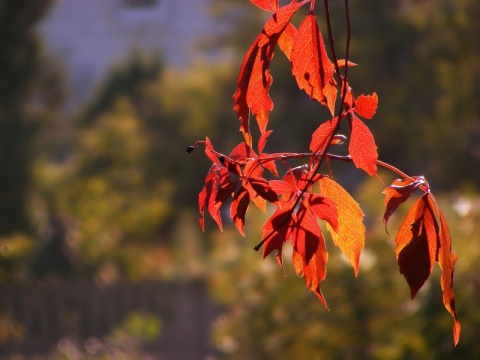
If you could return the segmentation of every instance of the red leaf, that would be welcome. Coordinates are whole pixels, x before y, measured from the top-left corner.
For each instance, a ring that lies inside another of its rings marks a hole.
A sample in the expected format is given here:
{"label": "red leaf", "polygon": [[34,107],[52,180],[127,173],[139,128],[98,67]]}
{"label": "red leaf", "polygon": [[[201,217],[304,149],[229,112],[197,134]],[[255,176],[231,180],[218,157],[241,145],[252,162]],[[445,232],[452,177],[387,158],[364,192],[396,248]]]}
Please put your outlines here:
{"label": "red leaf", "polygon": [[319,245],[319,240],[322,236],[320,227],[312,211],[306,208],[304,204],[301,203],[297,212],[292,239],[293,248],[302,256],[305,265],[309,262],[314,253],[316,252]]}
{"label": "red leaf", "polygon": [[250,200],[248,192],[242,187],[237,193],[232,201],[230,212],[231,219],[232,219],[235,225],[241,234],[241,235],[245,236],[244,230],[245,216]]}
{"label": "red leaf", "polygon": [[233,149],[229,156],[231,159],[239,161],[244,161],[248,158],[252,158],[256,157],[256,154],[249,145],[244,142],[242,142]]}
{"label": "red leaf", "polygon": [[[300,89],[305,90],[310,97],[329,107],[333,115],[333,110],[331,106],[331,101],[327,101],[331,96],[332,91],[330,81],[333,80],[333,65],[328,58],[323,40],[314,14],[311,11],[305,18],[298,29],[291,54],[292,70]],[[328,98],[324,93],[324,88],[327,88]]]}
{"label": "red leaf", "polygon": [[[434,261],[438,261],[442,272],[441,283],[445,308],[450,312],[454,320],[453,333],[455,346],[458,343],[461,329],[456,313],[453,286],[454,269],[457,258],[451,250],[451,238],[447,223],[435,199],[431,193],[425,193],[409,210],[395,238],[396,246],[395,250],[400,268],[400,272],[404,275],[411,290],[411,298],[414,298],[431,273]],[[440,217],[440,228],[438,224],[436,214]]]}
{"label": "red leaf", "polygon": [[293,264],[296,271],[299,276],[304,276],[306,285],[315,294],[325,307],[327,310],[328,307],[324,297],[320,289],[320,283],[326,278],[326,271],[325,266],[329,256],[325,250],[325,245],[323,237],[319,241],[319,245],[315,253],[310,258],[310,259],[306,265],[301,254],[293,250],[292,259]]}
{"label": "red leaf", "polygon": [[310,150],[314,153],[323,153],[328,145],[327,143],[330,138],[332,138],[332,135],[335,131],[337,127],[338,121],[338,117],[336,117],[323,123],[318,127],[312,135],[312,139],[310,145]]}
{"label": "red leaf", "polygon": [[204,186],[199,194],[199,207],[200,217],[199,222],[204,232],[204,211],[206,207],[212,217],[216,222],[222,232],[222,222],[219,210],[219,205],[217,206],[216,200],[218,184],[218,176],[217,171],[219,168],[215,165],[213,165],[206,177]]}
{"label": "red leaf", "polygon": [[[277,209],[273,215],[269,218],[262,228],[262,240],[265,240],[263,252],[263,256],[266,257],[275,249],[281,255],[282,246],[290,237],[293,223],[292,216],[290,209]],[[279,265],[282,265],[281,260]]]}
{"label": "red leaf", "polygon": [[327,227],[335,244],[349,260],[352,265],[356,276],[358,276],[360,255],[365,243],[365,227],[363,223],[363,213],[358,204],[349,194],[346,190],[333,180],[324,176],[319,180],[319,193],[323,195],[327,198],[332,199],[335,204],[338,215],[338,232],[327,222]]}
{"label": "red leaf", "polygon": [[453,333],[455,346],[457,345],[460,337],[461,326],[456,314],[455,301],[453,290],[453,283],[455,264],[457,260],[457,256],[451,251],[451,238],[449,229],[446,220],[435,199],[431,196],[440,218],[440,234],[439,232],[440,247],[438,250],[438,262],[442,271],[441,280],[441,285],[443,293],[443,301],[446,308],[450,313],[454,320]]}
{"label": "red leaf", "polygon": [[270,171],[273,175],[278,176],[278,173],[277,168],[274,159],[265,161],[265,159],[271,158],[271,156],[267,154],[263,153],[261,155],[260,153],[261,165],[262,167]]}
{"label": "red leaf", "polygon": [[438,234],[438,226],[433,209],[429,200],[429,194],[424,194],[410,209],[400,227],[395,239],[396,246],[395,251],[400,269],[400,273],[404,275],[410,287],[412,300],[428,278],[432,270],[434,262],[436,259],[439,239]]}
{"label": "red leaf", "polygon": [[271,188],[267,180],[263,178],[263,167],[261,166],[258,158],[246,162],[248,163],[245,165],[244,174],[242,177],[242,186],[249,192],[250,198],[255,204],[259,208],[264,212],[266,211],[266,201],[273,203],[277,203],[278,199],[277,195]]}
{"label": "red leaf", "polygon": [[210,141],[208,137],[206,137],[205,144],[205,152],[208,158],[214,163],[220,167],[221,167],[221,164],[216,154],[215,153],[213,146]]}
{"label": "red leaf", "polygon": [[278,10],[278,0],[250,0],[253,4],[266,11],[273,12],[279,11]]}
{"label": "red leaf", "polygon": [[377,169],[376,162],[378,158],[377,147],[373,136],[369,129],[362,121],[352,114],[352,127],[349,148],[350,155],[357,168],[360,168],[367,172],[369,175],[376,176],[376,171]]}
{"label": "red leaf", "polygon": [[259,137],[258,144],[258,151],[260,154],[263,150],[266,144],[266,142],[268,138],[272,132],[272,130],[268,130]]}
{"label": "red leaf", "polygon": [[295,190],[290,183],[287,182],[282,180],[270,180],[269,183],[272,189],[279,195],[290,194],[294,192]]}
{"label": "red leaf", "polygon": [[424,178],[422,177],[415,177],[411,179],[397,179],[393,181],[391,185],[384,189],[382,193],[386,195],[384,203],[386,208],[384,214],[383,221],[386,227],[389,218],[396,210],[400,204],[406,201],[417,187],[425,183]]}
{"label": "red leaf", "polygon": [[[341,86],[342,92],[345,87],[346,91],[345,97],[343,100],[345,106],[346,104],[346,109],[349,109],[353,107],[354,101],[352,91],[347,81],[346,86],[344,80],[343,79],[342,82],[342,88]],[[343,97],[343,92],[342,95]]]}
{"label": "red leaf", "polygon": [[248,145],[252,146],[252,141],[249,128],[249,117],[250,111],[246,96],[252,72],[253,65],[259,51],[258,42],[259,38],[257,37],[256,41],[252,45],[247,52],[242,63],[237,81],[237,89],[233,97],[234,99],[234,110],[236,111],[240,121],[240,130],[243,134],[245,140]]}
{"label": "red leaf", "polygon": [[238,185],[238,181],[232,181],[230,175],[230,174],[226,168],[220,168],[218,172],[218,177],[219,187],[215,198],[215,202],[221,207],[225,201],[233,194]]}
{"label": "red leaf", "polygon": [[355,101],[355,105],[354,110],[356,114],[366,119],[371,119],[375,113],[377,109],[378,101],[378,97],[375,92],[371,95],[360,95]]}
{"label": "red leaf", "polygon": [[296,2],[280,8],[266,23],[262,32],[261,32],[245,55],[239,74],[237,81],[237,89],[234,95],[234,110],[236,111],[240,121],[240,130],[243,134],[246,142],[249,146],[253,146],[249,127],[249,115],[250,111],[255,115],[261,134],[265,133],[266,128],[268,121],[268,114],[273,108],[273,103],[268,94],[272,81],[269,68],[272,57],[280,35],[289,23],[291,18],[295,13],[306,1]]}
{"label": "red leaf", "polygon": [[278,198],[277,194],[270,186],[268,182],[268,181],[263,178],[251,178],[250,180],[249,178],[249,183],[252,188],[256,193],[259,196],[268,201],[272,203],[276,203],[278,202]]}
{"label": "red leaf", "polygon": [[283,32],[282,32],[278,41],[278,44],[280,48],[284,53],[289,61],[290,59],[291,61],[291,55],[293,48],[294,40],[296,36],[297,32],[297,30],[293,24],[289,23]]}
{"label": "red leaf", "polygon": [[335,202],[328,198],[322,195],[308,193],[304,193],[305,200],[313,212],[317,218],[324,220],[328,222],[335,232],[339,232],[338,223],[338,211],[337,213]]}

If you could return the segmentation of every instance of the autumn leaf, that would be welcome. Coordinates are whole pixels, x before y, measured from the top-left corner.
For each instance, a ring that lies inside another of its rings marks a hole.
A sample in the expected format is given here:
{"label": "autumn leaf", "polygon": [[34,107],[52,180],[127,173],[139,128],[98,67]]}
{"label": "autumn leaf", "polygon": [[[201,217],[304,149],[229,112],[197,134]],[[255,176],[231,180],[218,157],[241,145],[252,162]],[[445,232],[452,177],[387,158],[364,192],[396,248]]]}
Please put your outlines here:
{"label": "autumn leaf", "polygon": [[338,230],[334,229],[328,222],[327,227],[335,244],[349,260],[354,270],[356,276],[358,276],[360,255],[365,243],[365,227],[363,223],[363,217],[364,215],[357,202],[349,195],[347,191],[332,179],[325,176],[319,180],[319,193],[332,200],[335,204],[338,215]]}
{"label": "autumn leaf", "polygon": [[437,256],[439,265],[442,271],[441,280],[441,286],[443,293],[443,300],[445,307],[450,313],[454,319],[453,334],[455,347],[458,343],[461,330],[461,326],[456,313],[455,300],[453,290],[453,284],[455,264],[457,260],[457,256],[452,252],[451,247],[452,244],[450,232],[445,218],[437,203],[436,199],[431,195],[430,195],[437,211],[440,221],[439,245],[438,254]]}
{"label": "autumn leaf", "polygon": [[[334,110],[332,103],[333,89],[330,83],[333,79],[333,74],[334,70],[332,62],[328,58],[323,40],[314,14],[311,11],[305,18],[299,27],[295,38],[291,55],[292,71],[300,89],[305,91],[311,98],[329,107],[330,111],[333,116]],[[336,88],[333,84],[335,88],[335,97],[336,95]]]}
{"label": "autumn leaf", "polygon": [[261,162],[261,166],[266,169],[270,171],[273,175],[278,176],[278,173],[277,168],[275,163],[275,159],[272,158],[269,154],[261,153],[259,157],[259,162]]}
{"label": "autumn leaf", "polygon": [[[269,90],[273,80],[269,69],[276,45],[281,34],[290,22],[291,18],[295,13],[306,1],[299,2],[301,3],[294,2],[279,9],[266,23],[263,29],[247,52],[242,63],[237,82],[237,89],[234,95],[234,109],[237,113],[241,124],[240,129],[247,144],[252,147],[252,140],[249,128],[249,116],[250,112],[255,116],[260,130],[261,134],[265,133],[268,120],[268,114],[273,108],[273,103],[269,96]],[[264,6],[266,2],[261,2]]]}
{"label": "autumn leaf", "polygon": [[[437,260],[442,271],[441,282],[444,305],[454,319],[453,333],[455,346],[459,342],[461,326],[456,313],[453,286],[454,269],[457,258],[451,250],[451,236],[444,216],[436,200],[431,193],[425,193],[409,210],[395,238],[397,259],[400,267],[400,271],[405,277],[410,288],[412,300],[430,275],[435,261]],[[436,214],[438,214],[440,221],[440,227],[437,221]]]}
{"label": "autumn leaf", "polygon": [[328,253],[324,250],[325,246],[323,237],[319,239],[319,244],[315,253],[314,252],[306,264],[301,254],[294,250],[293,249],[292,260],[294,268],[298,275],[305,278],[306,286],[315,294],[328,311],[328,306],[324,297],[320,289],[320,283],[326,278],[326,265],[328,258]]}
{"label": "autumn leaf", "polygon": [[205,144],[205,153],[210,160],[215,164],[220,167],[221,165],[221,164],[215,152],[212,144],[208,137],[206,137]]}
{"label": "autumn leaf", "polygon": [[217,174],[218,166],[215,164],[213,164],[206,177],[204,186],[199,194],[199,198],[198,198],[200,217],[199,222],[203,232],[204,230],[204,212],[206,208],[222,231],[222,223],[218,207],[216,207],[216,199],[218,180]]}
{"label": "autumn leaf", "polygon": [[288,60],[291,60],[291,55],[293,48],[294,41],[297,34],[297,30],[294,25],[293,26],[290,22],[281,34],[279,39],[278,44],[280,48],[286,56]]}
{"label": "autumn leaf", "polygon": [[428,278],[432,270],[437,255],[438,241],[438,225],[432,208],[429,199],[428,194],[424,194],[410,209],[400,227],[395,239],[396,246],[395,251],[400,269],[400,273],[404,275],[410,287],[412,300]]}
{"label": "autumn leaf", "polygon": [[247,158],[252,158],[256,157],[256,154],[248,144],[244,142],[242,142],[234,148],[229,155],[230,158],[237,161],[244,162],[244,164],[247,160]]}
{"label": "autumn leaf", "polygon": [[373,136],[369,129],[362,121],[352,114],[351,129],[351,137],[349,147],[349,153],[356,167],[362,169],[368,173],[369,175],[376,176],[377,167],[376,162],[378,158],[377,147]]}
{"label": "autumn leaf", "polygon": [[263,256],[264,258],[270,254],[273,250],[277,250],[277,257],[283,270],[283,263],[281,259],[282,248],[286,241],[290,238],[294,222],[292,212],[287,208],[277,208],[273,215],[269,218],[262,228],[262,239],[265,239],[263,251]]}
{"label": "autumn leaf", "polygon": [[323,123],[316,129],[312,135],[312,138],[309,147],[313,154],[319,153],[323,153],[329,144],[327,143],[329,139],[331,139],[338,126],[338,118],[336,117]]}
{"label": "autumn leaf", "polygon": [[378,97],[375,92],[371,95],[361,95],[355,99],[355,105],[354,110],[356,114],[366,119],[371,119],[375,113],[377,109],[378,101]]}
{"label": "autumn leaf", "polygon": [[396,210],[400,204],[404,202],[410,197],[414,190],[418,188],[421,185],[425,183],[424,177],[414,177],[409,179],[397,179],[393,181],[391,185],[384,189],[382,193],[386,195],[384,203],[386,208],[384,213],[383,220],[386,229],[387,227],[387,222],[390,217]]}
{"label": "autumn leaf", "polygon": [[346,62],[345,59],[338,59],[337,62],[338,67],[341,68],[346,66],[344,65],[348,65],[350,67],[357,66],[357,64],[350,61]]}
{"label": "autumn leaf", "polygon": [[253,4],[266,11],[273,12],[279,11],[278,10],[278,0],[250,0]]}
{"label": "autumn leaf", "polygon": [[248,191],[244,188],[241,188],[234,197],[232,201],[230,212],[230,216],[241,235],[245,237],[244,228],[245,220],[245,216],[250,200]]}

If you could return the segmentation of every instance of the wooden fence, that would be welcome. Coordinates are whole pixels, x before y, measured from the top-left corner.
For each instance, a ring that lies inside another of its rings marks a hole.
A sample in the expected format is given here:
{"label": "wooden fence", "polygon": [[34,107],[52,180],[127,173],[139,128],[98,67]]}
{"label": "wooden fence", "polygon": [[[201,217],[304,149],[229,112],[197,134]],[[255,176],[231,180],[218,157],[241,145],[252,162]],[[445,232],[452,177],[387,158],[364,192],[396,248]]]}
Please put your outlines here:
{"label": "wooden fence", "polygon": [[162,325],[159,338],[144,345],[144,351],[156,358],[167,359],[204,359],[211,353],[209,343],[209,329],[216,312],[215,308],[209,299],[203,281],[195,281],[172,283],[145,282],[139,283],[122,283],[106,286],[99,286],[89,281],[77,281],[64,280],[20,287],[12,285],[0,287],[0,358],[5,358],[12,354],[20,354],[28,357],[35,354],[48,354],[64,339],[68,339],[81,345],[92,339],[102,339],[126,319],[128,315],[136,312],[158,317]]}

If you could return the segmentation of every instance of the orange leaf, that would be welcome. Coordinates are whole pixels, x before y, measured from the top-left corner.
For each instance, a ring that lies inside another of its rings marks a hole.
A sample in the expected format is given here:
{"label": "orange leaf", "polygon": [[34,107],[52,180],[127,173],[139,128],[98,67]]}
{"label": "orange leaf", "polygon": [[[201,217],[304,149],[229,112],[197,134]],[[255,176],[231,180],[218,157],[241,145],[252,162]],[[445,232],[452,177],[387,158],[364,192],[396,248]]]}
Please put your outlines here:
{"label": "orange leaf", "polygon": [[291,55],[293,48],[294,40],[296,36],[297,32],[297,30],[294,25],[293,26],[290,22],[280,36],[278,43],[280,48],[284,53],[289,61],[290,59],[291,61]]}
{"label": "orange leaf", "polygon": [[[301,90],[305,90],[310,97],[329,107],[333,115],[331,106],[332,92],[332,87],[330,83],[333,78],[333,64],[328,58],[323,40],[314,14],[311,11],[305,18],[298,29],[295,39],[291,55],[292,71]],[[328,97],[324,94],[324,90],[327,93]]]}
{"label": "orange leaf", "polygon": [[362,121],[352,114],[351,137],[349,147],[350,156],[357,168],[360,168],[367,172],[369,175],[376,176],[376,171],[377,169],[376,162],[378,158],[377,147],[373,136],[369,129]]}
{"label": "orange leaf", "polygon": [[453,283],[455,264],[457,260],[457,256],[451,251],[451,238],[449,229],[445,218],[436,201],[432,196],[434,202],[440,219],[440,232],[439,236],[440,240],[440,248],[438,251],[438,262],[442,272],[441,281],[441,285],[443,293],[443,301],[446,308],[450,313],[454,319],[453,333],[455,346],[457,345],[460,337],[461,326],[456,314],[455,301],[453,290]]}
{"label": "orange leaf", "polygon": [[386,228],[388,220],[398,207],[402,203],[406,201],[417,187],[425,183],[424,177],[416,177],[411,179],[397,179],[393,181],[391,185],[384,189],[382,193],[386,195],[384,203],[386,208],[384,214],[383,221]]}
{"label": "orange leaf", "polygon": [[371,119],[375,113],[377,109],[378,101],[378,97],[375,92],[371,95],[360,95],[355,101],[355,105],[354,110],[356,114],[366,119]]}
{"label": "orange leaf", "polygon": [[249,118],[250,110],[247,101],[247,97],[246,97],[252,72],[253,65],[259,51],[258,42],[258,36],[256,40],[252,45],[247,52],[242,63],[237,81],[237,89],[233,96],[234,100],[234,109],[237,113],[240,123],[240,130],[244,136],[245,142],[250,146],[252,146],[252,140],[249,128]]}
{"label": "orange leaf", "polygon": [[252,141],[249,126],[249,115],[250,111],[255,115],[261,134],[265,133],[268,120],[269,111],[273,110],[273,103],[268,94],[272,81],[269,69],[270,63],[274,53],[274,49],[277,44],[280,35],[289,23],[291,18],[295,13],[306,1],[296,2],[283,7],[270,18],[266,23],[263,29],[247,52],[242,63],[237,82],[237,89],[234,95],[234,110],[236,111],[240,121],[240,131],[244,134],[245,142],[252,147]]}
{"label": "orange leaf", "polygon": [[[346,61],[345,63],[345,59],[338,59],[337,64],[339,68],[345,67]],[[350,61],[348,61],[347,64],[350,67],[357,66],[357,64]]]}
{"label": "orange leaf", "polygon": [[266,11],[273,12],[279,11],[278,10],[278,0],[250,0],[253,4]]}
{"label": "orange leaf", "polygon": [[329,177],[322,177],[319,182],[319,193],[328,198],[332,199],[335,204],[338,215],[338,231],[336,231],[327,223],[327,227],[335,244],[349,260],[353,267],[356,276],[358,275],[360,254],[364,246],[365,238],[365,227],[363,223],[363,213],[358,204],[348,193],[345,189]]}
{"label": "orange leaf", "polygon": [[337,90],[336,83],[333,78],[324,86],[323,90],[323,94],[325,97],[326,101],[326,105],[328,108],[331,114],[333,115],[335,111],[335,105],[337,93]]}
{"label": "orange leaf", "polygon": [[299,276],[305,277],[306,286],[315,293],[327,310],[328,308],[326,301],[320,289],[320,283],[326,278],[326,271],[325,266],[329,256],[325,250],[325,245],[323,237],[320,240],[320,246],[318,246],[316,251],[310,258],[306,265],[303,258],[297,251],[293,250],[292,260],[295,270]]}
{"label": "orange leaf", "polygon": [[412,300],[418,291],[423,285],[431,273],[437,255],[438,243],[438,226],[433,209],[429,200],[429,194],[424,194],[410,209],[400,227],[395,239],[396,246],[395,251],[400,269],[400,273],[404,275],[410,287],[411,293]]}
{"label": "orange leaf", "polygon": [[337,127],[338,121],[338,117],[336,117],[323,123],[316,129],[312,135],[312,139],[309,147],[312,153],[323,153],[326,148],[328,139],[332,138],[332,136],[335,131]]}

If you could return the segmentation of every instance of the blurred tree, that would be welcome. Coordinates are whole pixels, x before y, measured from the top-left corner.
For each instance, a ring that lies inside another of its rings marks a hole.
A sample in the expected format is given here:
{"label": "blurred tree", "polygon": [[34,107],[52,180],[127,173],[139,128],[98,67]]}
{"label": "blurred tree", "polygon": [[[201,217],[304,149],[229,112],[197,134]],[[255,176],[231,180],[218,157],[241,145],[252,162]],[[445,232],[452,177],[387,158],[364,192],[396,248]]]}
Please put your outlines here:
{"label": "blurred tree", "polygon": [[[182,159],[186,159],[185,148],[203,135],[206,126],[213,139],[227,145],[234,142],[231,137],[222,134],[235,133],[235,121],[225,121],[226,114],[231,112],[231,91],[225,91],[226,84],[232,83],[231,68],[227,63],[197,64],[186,73],[164,68],[159,59],[147,59],[136,53],[126,65],[113,71],[97,94],[92,97],[92,101],[83,111],[69,140],[59,142],[59,152],[70,155],[44,157],[38,161],[35,168],[38,181],[39,202],[47,217],[61,217],[69,226],[65,235],[70,261],[79,275],[99,276],[109,281],[122,277],[133,279],[164,276],[172,266],[173,241],[184,241],[175,238],[179,227],[186,229],[184,220],[196,205],[196,194],[201,187],[202,178],[198,176],[209,163],[198,153],[199,160],[187,165]],[[45,265],[48,257],[38,257],[40,268]],[[195,242],[196,234],[190,241]]]}
{"label": "blurred tree", "polygon": [[[0,47],[0,144],[0,235],[10,235],[17,232],[32,233],[32,228],[28,213],[27,195],[31,178],[30,170],[33,146],[39,126],[45,115],[42,111],[47,106],[52,105],[52,91],[46,91],[42,86],[42,61],[40,43],[34,30],[35,26],[44,15],[50,4],[51,0],[42,0],[14,1],[6,0],[0,2]],[[55,90],[55,84],[49,84],[50,88]]]}
{"label": "blurred tree", "polygon": [[374,132],[382,135],[376,137],[381,157],[412,174],[423,170],[431,184],[449,190],[461,185],[469,184],[477,187],[480,174],[479,136],[480,106],[475,96],[479,93],[480,75],[480,46],[476,35],[479,29],[477,18],[480,13],[480,3],[471,0],[453,1],[446,0],[431,2],[406,0],[382,4],[372,0],[364,1],[352,1],[352,60],[360,64],[361,69],[351,72],[351,81],[366,86],[360,91],[371,91],[374,87],[379,95],[378,121],[372,122]]}

